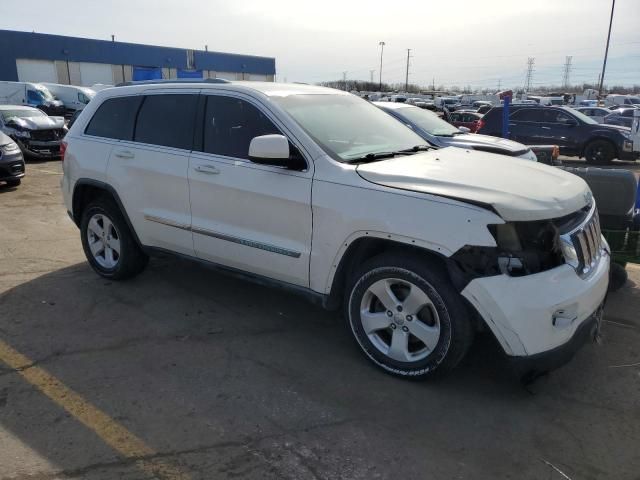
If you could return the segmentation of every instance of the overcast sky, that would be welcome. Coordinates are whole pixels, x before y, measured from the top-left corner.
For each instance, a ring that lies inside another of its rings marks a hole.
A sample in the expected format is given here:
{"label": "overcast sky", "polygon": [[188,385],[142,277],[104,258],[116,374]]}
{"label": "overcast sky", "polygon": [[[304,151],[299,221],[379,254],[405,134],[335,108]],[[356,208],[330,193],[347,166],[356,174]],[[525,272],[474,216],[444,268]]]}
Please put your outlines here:
{"label": "overcast sky", "polygon": [[[200,49],[206,44],[213,50],[275,57],[278,80],[314,82],[341,78],[345,70],[348,78],[367,79],[379,75],[380,41],[385,41],[383,81],[404,82],[407,48],[411,48],[410,82],[422,84],[437,84],[496,88],[498,84],[511,87],[522,86],[525,79],[527,56],[535,57],[534,85],[561,83],[565,56],[573,55],[571,83],[596,82],[601,67],[612,0],[399,0],[387,2],[335,0],[298,1],[280,0],[105,0],[100,1],[68,0],[54,5],[50,0],[30,0],[27,10],[18,1],[2,0],[0,4],[1,28],[95,38],[109,39],[112,33],[121,41]],[[617,0],[606,79],[607,84],[640,84],[640,0]]]}

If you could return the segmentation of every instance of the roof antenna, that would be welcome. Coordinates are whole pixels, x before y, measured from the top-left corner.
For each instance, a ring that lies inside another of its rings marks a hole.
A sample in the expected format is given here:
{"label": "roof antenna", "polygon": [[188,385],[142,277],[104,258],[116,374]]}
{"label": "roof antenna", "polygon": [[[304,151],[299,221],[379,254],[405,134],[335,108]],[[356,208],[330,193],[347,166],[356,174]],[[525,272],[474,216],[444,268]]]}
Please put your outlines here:
{"label": "roof antenna", "polygon": [[112,34],[111,37],[112,42],[115,42],[115,35]]}

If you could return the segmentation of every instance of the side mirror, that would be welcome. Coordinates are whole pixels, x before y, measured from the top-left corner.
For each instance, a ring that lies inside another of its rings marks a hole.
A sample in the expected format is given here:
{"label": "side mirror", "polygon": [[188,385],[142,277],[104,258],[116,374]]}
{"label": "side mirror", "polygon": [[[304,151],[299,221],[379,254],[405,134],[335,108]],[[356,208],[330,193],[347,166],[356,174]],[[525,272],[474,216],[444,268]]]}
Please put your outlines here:
{"label": "side mirror", "polygon": [[302,170],[306,169],[306,163],[302,157],[298,154],[299,155],[291,155],[288,139],[284,136],[279,134],[270,134],[254,137],[251,141],[249,147],[249,158],[253,163],[283,167],[294,170]]}
{"label": "side mirror", "polygon": [[472,131],[469,128],[462,126],[458,128],[459,130],[460,131],[464,133],[469,133]]}

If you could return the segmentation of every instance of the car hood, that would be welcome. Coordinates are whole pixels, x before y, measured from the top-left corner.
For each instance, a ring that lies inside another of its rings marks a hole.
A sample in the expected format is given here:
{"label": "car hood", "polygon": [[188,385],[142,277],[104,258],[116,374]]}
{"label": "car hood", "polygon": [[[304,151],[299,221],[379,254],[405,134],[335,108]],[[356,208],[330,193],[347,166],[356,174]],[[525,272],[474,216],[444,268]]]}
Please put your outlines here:
{"label": "car hood", "polygon": [[33,130],[38,130],[60,128],[64,127],[64,117],[40,116],[34,117],[12,117],[7,120],[7,125],[10,126],[16,125],[24,129]]}
{"label": "car hood", "polygon": [[623,132],[628,133],[632,130],[631,129],[630,127],[615,125],[605,124],[599,124],[591,126],[595,129],[617,130]]}
{"label": "car hood", "polygon": [[592,196],[587,184],[577,176],[562,170],[533,162],[516,162],[505,156],[482,152],[477,152],[448,147],[443,149],[371,163],[358,165],[357,171],[360,176],[369,182],[394,188],[443,196],[473,203],[489,205],[506,221],[529,221],[556,218],[575,212],[589,203]]}
{"label": "car hood", "polygon": [[497,137],[479,134],[463,134],[450,137],[437,137],[448,145],[459,147],[471,147],[469,148],[480,147],[493,148],[509,152],[510,153],[522,152],[523,153],[528,150],[528,147],[520,143],[510,140]]}

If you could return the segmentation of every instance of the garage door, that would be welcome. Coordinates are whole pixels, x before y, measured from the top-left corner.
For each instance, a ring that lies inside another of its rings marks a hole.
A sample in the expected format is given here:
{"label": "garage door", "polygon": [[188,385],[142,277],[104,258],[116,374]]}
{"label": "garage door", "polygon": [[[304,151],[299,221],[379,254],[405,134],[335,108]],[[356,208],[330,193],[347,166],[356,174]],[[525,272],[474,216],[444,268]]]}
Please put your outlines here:
{"label": "garage door", "polygon": [[19,81],[28,82],[40,82],[57,83],[58,81],[56,68],[54,61],[48,61],[24,59],[17,59],[16,63]]}
{"label": "garage door", "polygon": [[91,63],[80,63],[80,77],[82,86],[90,86],[97,83],[110,85],[114,85],[113,72],[111,64]]}

